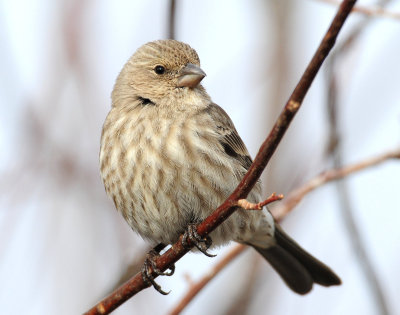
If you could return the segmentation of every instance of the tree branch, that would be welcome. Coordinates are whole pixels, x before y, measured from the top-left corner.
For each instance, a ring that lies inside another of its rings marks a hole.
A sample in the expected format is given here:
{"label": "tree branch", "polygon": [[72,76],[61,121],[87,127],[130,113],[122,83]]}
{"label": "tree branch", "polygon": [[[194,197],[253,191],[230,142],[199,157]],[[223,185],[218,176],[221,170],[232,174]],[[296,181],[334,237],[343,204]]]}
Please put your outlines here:
{"label": "tree branch", "polygon": [[[361,6],[357,6],[352,9],[353,13],[354,12],[360,13],[366,15],[375,17],[392,18],[390,19],[400,20],[400,12],[392,12],[381,7],[382,6],[371,7]],[[319,0],[317,1],[328,3],[334,5],[338,5],[342,1],[336,0]]]}
{"label": "tree branch", "polygon": [[[323,62],[333,47],[339,32],[357,0],[344,0],[340,6],[326,34],[308,66],[277,120],[272,130],[267,138],[262,145],[253,163],[244,177],[235,190],[221,206],[220,206],[198,226],[197,231],[200,236],[204,237],[215,229],[235,211],[235,205],[239,199],[245,198],[254,186],[273,154],[295,115],[298,111],[303,100]],[[131,297],[150,285],[143,280],[141,273],[138,273],[121,287],[116,290],[86,313],[87,315],[98,314],[108,314]],[[182,235],[177,242],[168,250],[162,255],[154,259],[156,266],[159,270],[164,271],[170,267],[190,250],[182,245]],[[157,276],[153,271],[153,277]]]}
{"label": "tree branch", "polygon": [[[298,204],[308,193],[329,182],[343,178],[356,172],[361,171],[391,159],[400,159],[400,149],[394,151],[385,153],[375,157],[364,160],[354,164],[337,169],[332,169],[324,172],[310,180],[306,183],[291,192],[275,209],[271,211],[276,221],[281,221],[290,211],[294,209]],[[180,301],[178,305],[171,311],[170,315],[179,314],[201,290],[209,282],[227,265],[237,257],[244,249],[244,245],[238,244],[209,272],[200,280],[191,286],[189,290]]]}

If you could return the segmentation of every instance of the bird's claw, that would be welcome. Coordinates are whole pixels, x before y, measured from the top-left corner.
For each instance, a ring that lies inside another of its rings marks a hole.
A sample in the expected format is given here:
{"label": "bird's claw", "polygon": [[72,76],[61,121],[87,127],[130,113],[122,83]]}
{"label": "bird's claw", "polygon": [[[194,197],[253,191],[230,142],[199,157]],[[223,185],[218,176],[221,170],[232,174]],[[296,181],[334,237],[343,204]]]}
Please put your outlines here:
{"label": "bird's claw", "polygon": [[169,271],[165,271],[163,272],[157,268],[153,258],[159,255],[158,251],[152,250],[147,254],[147,256],[145,260],[141,271],[142,275],[142,278],[145,283],[151,285],[160,293],[164,295],[168,295],[170,292],[166,292],[162,290],[160,285],[156,283],[155,278],[152,274],[154,273],[158,276],[162,275],[165,276],[171,276],[174,274],[175,268],[175,264],[170,267],[169,266]]}
{"label": "bird's claw", "polygon": [[212,242],[211,237],[207,236],[203,238],[197,233],[196,225],[194,224],[189,224],[186,231],[184,232],[182,240],[182,245],[187,248],[190,247],[189,244],[188,240],[198,249],[205,255],[209,257],[215,257],[216,255],[208,253],[207,251],[210,246],[211,246]]}

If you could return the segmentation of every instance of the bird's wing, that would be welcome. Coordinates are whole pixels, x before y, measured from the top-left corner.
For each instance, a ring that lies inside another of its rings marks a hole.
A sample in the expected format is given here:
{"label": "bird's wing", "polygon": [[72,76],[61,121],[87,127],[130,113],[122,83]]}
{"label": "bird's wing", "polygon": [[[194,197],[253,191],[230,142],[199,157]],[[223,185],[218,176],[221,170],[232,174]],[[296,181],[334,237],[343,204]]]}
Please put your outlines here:
{"label": "bird's wing", "polygon": [[215,131],[218,136],[218,140],[222,148],[226,154],[235,159],[242,165],[247,171],[252,163],[252,160],[245,145],[236,130],[233,123],[226,112],[222,108],[217,105],[212,103],[206,108],[206,112],[210,115],[214,123]]}

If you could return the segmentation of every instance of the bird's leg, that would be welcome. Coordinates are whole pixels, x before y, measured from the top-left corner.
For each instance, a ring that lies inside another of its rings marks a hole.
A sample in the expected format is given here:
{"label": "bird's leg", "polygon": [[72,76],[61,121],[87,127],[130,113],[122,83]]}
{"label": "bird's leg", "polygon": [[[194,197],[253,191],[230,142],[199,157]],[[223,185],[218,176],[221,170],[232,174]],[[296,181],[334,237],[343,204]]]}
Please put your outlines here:
{"label": "bird's leg", "polygon": [[160,244],[155,247],[147,254],[141,271],[142,273],[142,278],[145,283],[150,284],[161,294],[166,295],[171,292],[166,292],[161,289],[161,286],[156,283],[154,279],[155,277],[151,274],[154,273],[158,276],[163,275],[168,276],[172,276],[175,270],[175,265],[170,266],[168,271],[163,272],[158,269],[153,259],[158,256],[160,252],[165,246],[164,244]]}
{"label": "bird's leg", "polygon": [[252,203],[248,201],[245,199],[240,199],[237,201],[237,205],[242,208],[246,210],[262,210],[262,208],[266,205],[275,201],[283,199],[283,195],[282,194],[278,195],[275,194],[277,193],[273,193],[265,200],[261,202],[257,203]]}
{"label": "bird's leg", "polygon": [[186,248],[190,247],[189,245],[189,241],[196,247],[204,254],[209,257],[215,257],[216,255],[211,254],[207,252],[208,248],[211,246],[212,242],[211,237],[207,236],[203,238],[197,233],[197,225],[195,224],[189,224],[183,235],[182,241],[182,245]]}

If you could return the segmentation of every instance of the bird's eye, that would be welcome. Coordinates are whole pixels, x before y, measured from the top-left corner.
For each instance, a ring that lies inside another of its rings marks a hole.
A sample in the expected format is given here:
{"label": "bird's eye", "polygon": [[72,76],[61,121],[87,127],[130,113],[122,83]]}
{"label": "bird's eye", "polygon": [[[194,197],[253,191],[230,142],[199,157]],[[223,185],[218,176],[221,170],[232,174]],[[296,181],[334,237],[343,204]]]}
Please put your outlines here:
{"label": "bird's eye", "polygon": [[159,65],[157,65],[154,69],[154,70],[156,73],[156,74],[160,75],[165,73],[165,68],[163,66]]}

